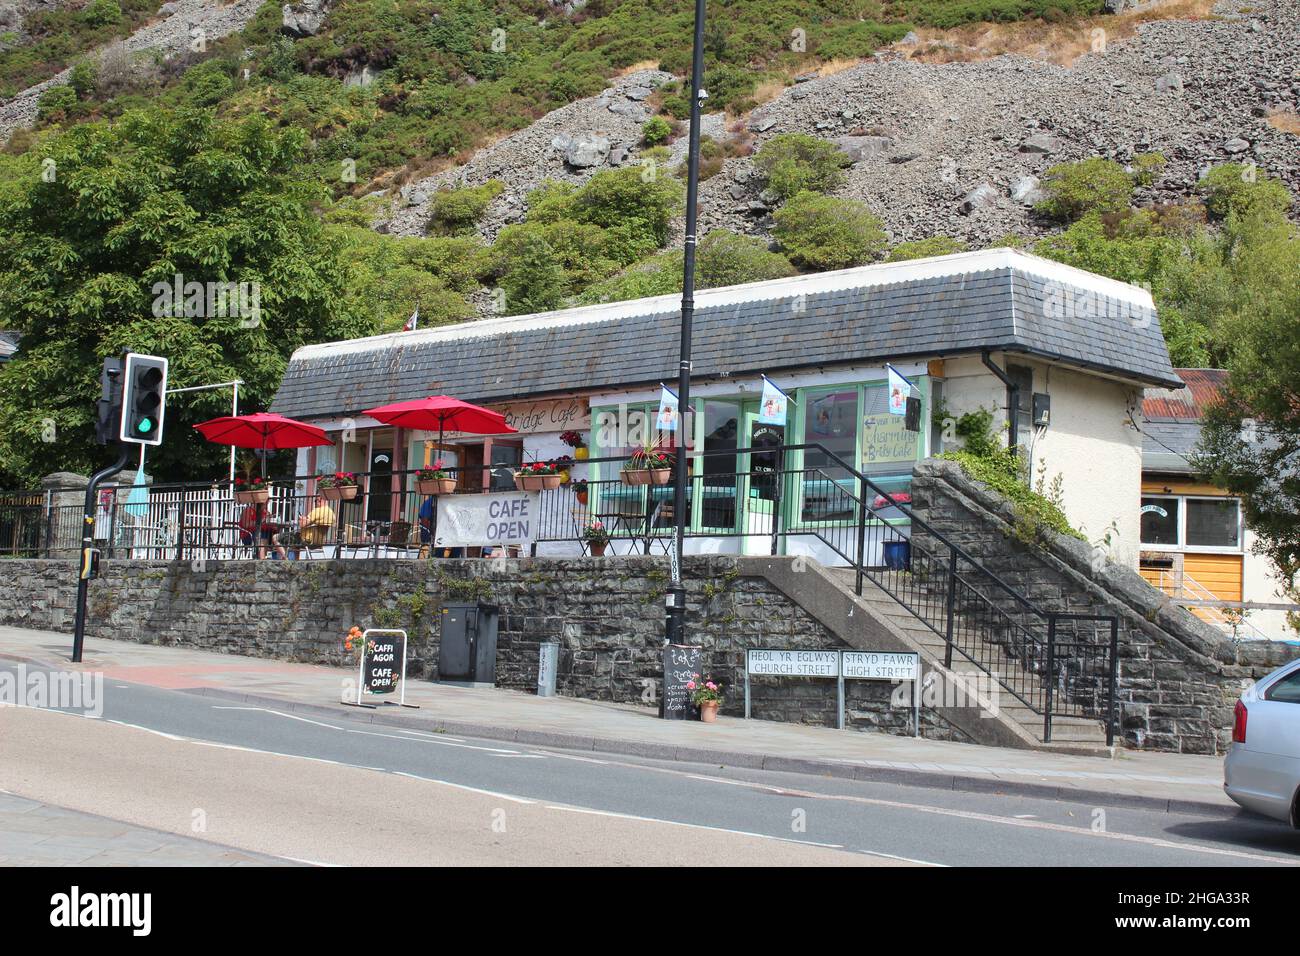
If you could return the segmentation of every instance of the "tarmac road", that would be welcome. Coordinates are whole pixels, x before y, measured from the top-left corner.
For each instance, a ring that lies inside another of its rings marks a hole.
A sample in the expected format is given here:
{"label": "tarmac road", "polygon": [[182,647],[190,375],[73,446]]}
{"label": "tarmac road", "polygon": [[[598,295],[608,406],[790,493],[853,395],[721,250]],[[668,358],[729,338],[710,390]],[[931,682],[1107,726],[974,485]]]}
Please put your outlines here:
{"label": "tarmac road", "polygon": [[96,718],[28,708],[0,707],[0,789],[44,803],[288,860],[325,864],[696,865],[704,858],[742,865],[924,865],[1235,866],[1300,864],[1300,833],[1268,821],[1117,809],[991,793],[963,793],[768,771],[739,770],[547,749],[396,728],[345,718],[319,718],[112,680],[105,685],[103,714]]}

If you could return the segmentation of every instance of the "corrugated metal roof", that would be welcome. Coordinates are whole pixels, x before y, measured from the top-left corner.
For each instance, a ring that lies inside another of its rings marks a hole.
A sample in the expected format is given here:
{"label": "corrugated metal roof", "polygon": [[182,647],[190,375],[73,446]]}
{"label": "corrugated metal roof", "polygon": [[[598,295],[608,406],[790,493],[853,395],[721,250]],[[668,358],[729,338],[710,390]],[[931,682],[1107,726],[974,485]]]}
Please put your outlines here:
{"label": "corrugated metal roof", "polygon": [[[1013,250],[986,250],[896,264],[888,264],[697,292],[693,343],[695,377],[707,378],[870,361],[950,355],[984,350],[1022,352],[1102,371],[1137,383],[1171,387],[1178,385],[1148,292]],[[482,403],[578,391],[644,386],[676,377],[680,301],[675,295],[469,323],[301,348],[292,356],[271,410],[298,418],[351,414],[379,404],[440,393]]]}
{"label": "corrugated metal roof", "polygon": [[1203,416],[1205,408],[1216,399],[1226,383],[1229,372],[1221,369],[1175,369],[1175,373],[1186,384],[1186,389],[1147,389],[1143,403],[1143,417],[1152,420],[1179,421],[1199,421]]}

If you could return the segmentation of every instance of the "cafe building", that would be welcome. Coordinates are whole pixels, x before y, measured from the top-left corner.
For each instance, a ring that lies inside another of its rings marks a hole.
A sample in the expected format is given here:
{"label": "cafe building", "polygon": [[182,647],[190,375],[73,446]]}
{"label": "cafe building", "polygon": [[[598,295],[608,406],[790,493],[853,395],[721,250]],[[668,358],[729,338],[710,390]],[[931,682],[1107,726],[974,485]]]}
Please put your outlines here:
{"label": "cafe building", "polygon": [[[779,521],[786,553],[801,550],[798,525],[825,517],[826,489],[849,480],[845,462],[890,494],[906,495],[915,462],[961,444],[952,426],[962,414],[984,408],[993,414],[996,433],[1021,447],[1035,476],[1060,477],[1061,502],[1069,519],[1092,539],[1118,530],[1116,558],[1136,566],[1142,465],[1141,404],[1145,387],[1179,389],[1148,291],[1011,249],[993,249],[697,291],[690,407],[681,415],[691,470],[688,551],[770,553],[765,530]],[[676,390],[680,296],[672,295],[469,322],[299,348],[290,360],[271,411],[318,424],[337,439],[334,446],[300,451],[299,475],[343,469],[367,474],[365,514],[370,521],[396,520],[410,506],[383,477],[438,461],[461,468],[459,491],[514,489],[513,471],[522,464],[575,454],[560,436],[578,431],[588,460],[626,457],[656,428],[663,383]],[[439,434],[388,427],[361,414],[366,408],[443,393],[501,411],[516,431],[506,435]],[[768,450],[813,445],[783,454],[782,467],[811,475],[777,503],[770,484],[754,479]],[[789,399],[784,425],[767,421],[760,406],[766,376]],[[617,462],[577,463],[570,476],[597,482],[618,478]],[[576,543],[559,532],[537,545],[538,553],[577,553]],[[890,410],[891,371],[906,380],[906,414]],[[835,562],[809,537],[806,553]],[[670,515],[657,508],[653,524],[671,527]],[[906,525],[905,515],[884,510],[881,519]],[[591,515],[612,513],[598,501],[588,506]],[[678,443],[672,432],[657,435],[667,447]]]}

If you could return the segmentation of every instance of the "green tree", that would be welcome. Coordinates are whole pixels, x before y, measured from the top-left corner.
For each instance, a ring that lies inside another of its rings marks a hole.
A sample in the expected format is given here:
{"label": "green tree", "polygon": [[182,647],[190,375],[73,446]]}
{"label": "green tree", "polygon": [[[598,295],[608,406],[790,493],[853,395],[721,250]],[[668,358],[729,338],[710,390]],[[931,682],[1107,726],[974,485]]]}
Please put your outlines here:
{"label": "green tree", "polygon": [[1237,163],[1225,163],[1212,168],[1200,184],[1200,190],[1205,196],[1206,209],[1216,218],[1226,220],[1230,215],[1245,216],[1257,214],[1274,219],[1284,216],[1291,205],[1291,197],[1285,185],[1278,179],[1265,175],[1255,167]]}
{"label": "green tree", "polygon": [[492,272],[504,296],[505,314],[513,315],[547,311],[559,308],[568,290],[569,281],[555,251],[547,241],[543,229],[537,224],[526,223],[504,227],[492,249]]}
{"label": "green tree", "polygon": [[777,135],[764,144],[754,156],[754,166],[764,181],[767,189],[786,201],[801,191],[830,192],[843,182],[843,168],[851,164],[850,158],[833,143],[805,134],[790,133]]}
{"label": "green tree", "polygon": [[843,268],[864,263],[878,257],[884,250],[887,238],[879,219],[873,215],[865,204],[856,201],[827,196],[806,190],[797,193],[775,213],[773,235],[792,263],[802,268],[818,271]]}
{"label": "green tree", "polygon": [[[344,291],[347,281],[337,239],[327,234],[312,207],[324,198],[320,186],[304,181],[298,171],[305,137],[296,130],[278,131],[263,118],[223,123],[206,111],[153,109],[126,114],[115,123],[87,123],[42,143],[52,165],[39,166],[35,156],[24,157],[22,173],[0,181],[0,313],[23,337],[16,357],[0,368],[0,469],[9,480],[30,483],[46,473],[63,469],[85,472],[106,458],[92,439],[101,358],[130,350],[169,357],[173,387],[242,379],[245,408],[265,407],[277,388],[289,354],[300,345],[369,333],[370,325],[348,312]],[[215,392],[178,397],[169,404],[165,444],[150,456],[150,472],[164,478],[209,476],[219,471],[224,452],[199,440],[189,425],[227,409],[228,397]],[[248,296],[222,306],[203,295],[167,302],[177,280],[187,283],[247,283]]]}
{"label": "green tree", "polygon": [[476,187],[443,188],[436,191],[431,199],[431,226],[436,233],[442,235],[454,235],[472,230],[486,211],[491,202],[504,192],[505,184],[499,180],[492,179]]}

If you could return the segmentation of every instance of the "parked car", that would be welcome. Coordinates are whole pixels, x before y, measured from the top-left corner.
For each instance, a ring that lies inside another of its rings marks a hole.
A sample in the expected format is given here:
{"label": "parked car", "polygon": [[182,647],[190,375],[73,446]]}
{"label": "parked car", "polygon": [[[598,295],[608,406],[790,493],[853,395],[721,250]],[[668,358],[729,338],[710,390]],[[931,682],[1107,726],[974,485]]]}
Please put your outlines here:
{"label": "parked car", "polygon": [[1232,744],[1225,762],[1225,791],[1230,798],[1244,808],[1300,827],[1300,659],[1276,670],[1247,690],[1236,704]]}

